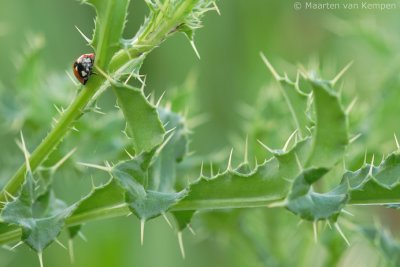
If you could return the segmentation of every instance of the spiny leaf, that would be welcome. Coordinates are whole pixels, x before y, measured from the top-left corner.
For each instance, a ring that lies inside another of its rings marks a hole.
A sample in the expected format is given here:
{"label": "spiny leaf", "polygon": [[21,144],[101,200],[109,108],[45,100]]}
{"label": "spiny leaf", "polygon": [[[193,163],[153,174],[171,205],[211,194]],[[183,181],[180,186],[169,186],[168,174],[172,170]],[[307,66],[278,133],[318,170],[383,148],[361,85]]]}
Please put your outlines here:
{"label": "spiny leaf", "polygon": [[114,83],[113,88],[118,100],[118,103],[124,114],[127,124],[127,129],[128,135],[132,138],[132,142],[136,153],[139,154],[144,151],[148,152],[161,143],[163,139],[164,131],[158,116],[157,109],[147,101],[142,91],[136,88],[118,83]]}
{"label": "spiny leaf", "polygon": [[306,167],[324,167],[329,168],[335,165],[343,156],[348,143],[347,122],[347,118],[340,104],[339,96],[330,85],[329,82],[316,80],[310,80],[313,90],[316,115],[316,124],[313,136],[313,145],[311,153],[307,162]]}
{"label": "spiny leaf", "polygon": [[295,180],[285,202],[288,209],[302,218],[311,221],[315,221],[327,219],[335,220],[346,203],[347,196],[344,190],[335,190],[326,194],[321,194],[317,193],[312,190],[312,184],[321,179],[323,175],[325,175],[328,170],[323,168],[317,169],[308,169],[301,173]]}
{"label": "spiny leaf", "polygon": [[300,131],[300,136],[304,138],[304,137],[308,135],[307,126],[311,125],[310,124],[310,120],[307,115],[307,107],[308,103],[309,95],[306,94],[300,91],[298,84],[291,81],[287,78],[280,80],[282,91],[293,118],[294,118],[297,129]]}
{"label": "spiny leaf", "polygon": [[38,252],[41,252],[57,237],[64,226],[66,218],[72,213],[74,206],[68,207],[61,201],[55,198],[54,194],[50,190],[44,195],[38,197],[36,196],[34,179],[30,171],[26,173],[25,182],[18,197],[6,205],[2,211],[1,217],[4,222],[19,226],[22,228],[22,240],[33,249]]}
{"label": "spiny leaf", "polygon": [[148,153],[143,153],[130,160],[119,163],[112,168],[111,173],[118,183],[125,191],[125,200],[128,204],[132,212],[136,214],[140,219],[145,220],[155,217],[168,210],[170,206],[171,206],[181,199],[185,195],[185,191],[176,193],[174,192],[168,193],[156,191],[148,189],[148,171],[154,152]]}
{"label": "spiny leaf", "polygon": [[[343,157],[345,149],[348,143],[347,122],[347,117],[340,103],[339,95],[334,90],[330,82],[317,79],[309,76],[306,85],[311,86],[313,94],[316,118],[316,124],[313,134],[313,145],[305,165],[305,167],[324,167],[329,168],[333,166]],[[296,82],[292,82],[287,76],[283,77],[279,75],[265,56],[261,54],[262,58],[269,69],[276,79],[280,82],[286,101],[294,119],[296,126],[300,132],[300,136],[303,138],[308,135],[308,128],[310,125],[310,120],[307,115],[308,109],[308,101],[310,96],[302,92],[299,87],[299,77]]]}
{"label": "spiny leaf", "polygon": [[241,173],[235,170],[228,170],[210,179],[203,177],[196,182],[190,185],[188,196],[176,205],[174,208],[178,210],[185,209],[189,202],[191,207],[204,208],[204,207],[211,208],[215,206],[228,208],[241,206],[246,207],[253,206],[264,206],[283,195],[288,191],[289,183],[283,180],[279,174],[279,163],[275,158],[259,166],[250,173]]}
{"label": "spiny leaf", "polygon": [[343,176],[342,185],[344,184],[349,187],[350,195],[350,204],[396,204],[400,203],[400,154],[396,152],[387,157],[378,167],[371,167],[371,165],[367,165],[355,172],[348,172]]}
{"label": "spiny leaf", "polygon": [[288,193],[291,181],[302,171],[297,162],[296,154],[301,152],[306,146],[308,142],[305,140],[296,144],[293,149],[288,152],[276,152],[276,156],[251,170],[247,164],[242,164],[233,170],[229,169],[210,178],[202,176],[188,187],[188,195],[182,200],[174,206],[174,210],[187,210],[188,206],[200,209],[204,208],[223,207],[229,208],[236,207],[265,206],[269,204],[273,201],[279,200]]}
{"label": "spiny leaf", "polygon": [[105,69],[112,56],[121,46],[120,41],[126,21],[127,10],[130,0],[83,0],[82,2],[90,4],[94,6],[97,14],[94,33],[91,45],[95,47],[96,55],[96,63],[100,68]]}
{"label": "spiny leaf", "polygon": [[[80,221],[84,218],[88,216],[88,214],[93,214],[98,213],[102,215],[107,214],[108,211],[116,207],[121,205],[124,201],[124,191],[112,178],[109,182],[101,186],[94,188],[86,197],[81,200],[76,204],[76,208],[67,221],[69,225],[76,225],[75,222]],[[74,235],[78,229],[70,229],[70,234]]]}
{"label": "spiny leaf", "polygon": [[288,107],[291,113],[297,129],[299,130],[300,136],[302,139],[308,135],[307,127],[310,121],[306,114],[307,110],[309,96],[301,91],[299,87],[299,75],[296,82],[291,81],[286,75],[286,73],[284,77],[278,74],[278,73],[262,52],[261,57],[267,67],[276,80],[279,82],[281,88]]}
{"label": "spiny leaf", "polygon": [[160,107],[158,110],[160,118],[165,126],[167,131],[171,131],[171,136],[160,152],[156,156],[150,170],[149,188],[157,191],[166,192],[172,192],[175,188],[177,163],[182,160],[187,153],[188,149],[188,131],[185,125],[184,118],[176,113]]}
{"label": "spiny leaf", "polygon": [[354,172],[349,171],[344,174],[341,183],[331,191],[321,194],[312,191],[312,184],[322,177],[326,173],[327,169],[311,169],[307,170],[298,177],[296,179],[286,201],[286,207],[303,218],[312,221],[327,219],[336,221],[338,215],[346,204],[373,204],[377,205],[396,204],[400,203],[400,155],[397,153],[393,153],[386,158],[378,167],[367,165],[360,169]]}

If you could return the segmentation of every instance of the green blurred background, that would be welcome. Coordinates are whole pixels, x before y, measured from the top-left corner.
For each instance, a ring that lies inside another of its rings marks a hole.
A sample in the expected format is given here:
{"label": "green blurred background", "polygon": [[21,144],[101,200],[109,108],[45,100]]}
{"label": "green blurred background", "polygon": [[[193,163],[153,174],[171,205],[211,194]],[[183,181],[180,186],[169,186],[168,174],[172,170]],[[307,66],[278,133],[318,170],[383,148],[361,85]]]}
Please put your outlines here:
{"label": "green blurred background", "polygon": [[[197,58],[185,36],[176,34],[148,56],[140,73],[147,75],[146,92],[152,92],[157,98],[166,90],[164,102],[182,92],[187,92],[188,101],[185,110],[194,125],[203,122],[193,130],[191,148],[199,158],[219,153],[223,157],[212,160],[223,162],[230,148],[235,147],[235,161],[239,162],[244,148],[245,138],[249,137],[251,159],[256,158],[261,161],[269,156],[255,141],[259,139],[273,147],[281,147],[294,129],[282,96],[260,57],[260,52],[264,52],[279,72],[294,78],[299,65],[318,70],[323,78],[332,79],[348,62],[355,61],[341,83],[344,106],[358,98],[350,117],[350,131],[352,135],[363,134],[349,149],[347,167],[352,169],[360,166],[366,149],[368,159],[374,154],[378,157],[395,149],[393,134],[400,133],[399,112],[400,82],[399,77],[400,19],[400,1],[388,1],[398,5],[397,9],[388,11],[372,10],[295,10],[292,0],[231,0],[218,2],[221,16],[212,11],[205,16],[203,29],[196,32],[196,45],[201,55],[201,61]],[[176,234],[161,217],[146,223],[144,246],[140,246],[138,221],[132,217],[91,223],[82,230],[88,242],[78,238],[74,241],[76,262],[71,265],[67,251],[54,243],[44,254],[45,266],[111,266],[115,267],[146,266],[385,266],[381,256],[367,241],[355,234],[352,240],[353,245],[349,250],[340,238],[325,230],[320,245],[313,244],[311,226],[307,222],[297,227],[298,219],[284,210],[246,210],[203,213],[196,216],[193,225],[197,235],[183,232],[187,257],[184,261],[180,254]],[[72,73],[72,63],[78,55],[91,51],[75,28],[77,26],[88,35],[92,32],[94,9],[72,0],[0,0],[0,130],[0,176],[1,186],[22,162],[22,155],[14,141],[22,128],[31,151],[47,132],[56,113],[53,104],[66,105],[75,95],[75,87],[65,72]],[[124,145],[121,123],[112,120],[92,121],[99,118],[89,114],[78,126],[82,134],[72,133],[63,144],[60,150],[66,152],[78,145],[81,151],[75,156],[77,161],[100,162],[119,158],[118,149]],[[60,170],[55,186],[59,196],[70,201],[75,200],[90,188],[90,175],[95,174],[98,182],[105,180],[95,172],[85,171],[69,163]],[[22,245],[15,254],[0,249],[0,267],[38,266],[36,256]],[[133,36],[148,12],[143,0],[132,0],[125,37]],[[379,209],[373,211],[383,224],[396,232],[399,218],[396,214]],[[111,94],[104,93],[99,104],[107,111],[111,110],[115,100]],[[365,208],[354,210],[358,221],[372,221]],[[85,147],[85,142],[93,144],[93,138],[97,142],[96,146]],[[60,238],[61,243],[68,243],[64,234]],[[344,3],[349,2],[337,0],[327,2]]]}

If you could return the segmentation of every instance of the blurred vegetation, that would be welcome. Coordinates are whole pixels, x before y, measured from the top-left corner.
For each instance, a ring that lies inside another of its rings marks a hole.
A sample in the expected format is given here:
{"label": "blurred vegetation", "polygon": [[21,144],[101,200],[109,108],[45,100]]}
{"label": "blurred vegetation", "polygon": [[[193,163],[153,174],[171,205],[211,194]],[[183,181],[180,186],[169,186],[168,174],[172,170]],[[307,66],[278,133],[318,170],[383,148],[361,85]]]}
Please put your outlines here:
{"label": "blurred vegetation", "polygon": [[[256,157],[259,163],[270,156],[257,142],[258,138],[273,148],[282,147],[286,138],[295,128],[288,124],[290,114],[276,83],[260,58],[259,52],[263,51],[282,74],[285,70],[291,78],[296,76],[297,65],[318,69],[322,77],[333,78],[349,61],[355,61],[342,82],[342,95],[346,105],[357,99],[350,116],[350,134],[362,134],[349,148],[346,164],[349,169],[359,168],[366,154],[368,162],[375,155],[377,161],[395,148],[393,133],[400,134],[400,124],[398,119],[400,92],[400,65],[398,49],[400,44],[398,9],[390,11],[341,10],[329,11],[294,11],[293,1],[260,0],[242,1],[219,1],[220,16],[214,13],[205,16],[205,27],[196,33],[196,45],[202,57],[199,61],[183,34],[168,40],[147,58],[141,71],[146,77],[146,93],[152,92],[156,99],[165,91],[164,102],[173,101],[178,111],[188,113],[189,126],[197,126],[191,135],[192,164],[199,165],[202,158],[215,162],[214,168],[226,163],[229,149],[234,148],[234,163],[243,159],[245,141],[248,136],[251,162]],[[75,242],[75,264],[70,264],[67,251],[54,243],[45,253],[45,266],[209,266],[397,266],[384,258],[387,250],[398,251],[398,247],[387,232],[377,243],[374,230],[366,229],[360,232],[350,216],[342,222],[346,233],[353,245],[349,248],[337,234],[324,225],[319,226],[319,244],[314,243],[312,224],[306,223],[298,225],[299,219],[285,210],[255,209],[202,213],[196,216],[192,226],[196,232],[195,237],[185,230],[184,237],[187,259],[182,261],[176,236],[161,217],[146,224],[144,245],[140,247],[139,222],[131,217],[95,222],[82,229],[89,243],[77,238]],[[4,152],[0,154],[0,185],[4,184],[23,161],[23,155],[14,141],[23,129],[30,152],[40,142],[50,128],[52,118],[57,112],[54,105],[66,107],[76,93],[75,87],[65,72],[72,73],[72,63],[78,55],[91,51],[75,28],[75,24],[85,33],[90,34],[93,27],[94,10],[71,0],[54,1],[48,0],[17,0],[0,2],[0,146]],[[121,132],[124,126],[122,121],[115,120],[115,97],[107,91],[97,103],[107,115],[89,114],[78,123],[79,134],[72,131],[47,164],[54,162],[74,147],[80,146],[74,156],[75,161],[91,162],[116,161],[126,156],[123,151],[126,142]],[[55,188],[60,198],[73,202],[90,189],[92,172],[68,161],[55,176]],[[394,234],[398,231],[399,212],[381,208],[358,208],[354,213],[358,224],[379,221]],[[0,267],[36,266],[36,257],[23,246],[14,253],[0,250]],[[129,37],[138,29],[147,11],[144,1],[134,1],[130,7],[126,33]],[[96,173],[95,184],[105,180]],[[60,237],[60,242],[67,243],[65,234]]]}

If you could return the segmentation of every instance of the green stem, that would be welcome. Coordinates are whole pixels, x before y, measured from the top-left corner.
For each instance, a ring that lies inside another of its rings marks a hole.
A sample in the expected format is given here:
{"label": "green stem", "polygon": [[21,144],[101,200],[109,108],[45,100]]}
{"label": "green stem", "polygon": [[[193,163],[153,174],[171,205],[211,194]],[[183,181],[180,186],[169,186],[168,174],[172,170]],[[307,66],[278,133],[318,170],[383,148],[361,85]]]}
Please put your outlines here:
{"label": "green stem", "polygon": [[[104,81],[104,77],[96,76],[83,88],[76,98],[63,114],[56,125],[30,156],[29,164],[32,171],[36,170],[36,168],[42,164],[63,139],[65,136],[71,129],[78,118],[82,116],[85,108],[92,99],[97,90]],[[24,163],[17,171],[4,187],[0,194],[0,202],[5,202],[7,199],[7,193],[15,195],[25,180],[26,164]]]}
{"label": "green stem", "polygon": [[[93,221],[111,218],[128,216],[131,213],[128,206],[129,205],[124,202],[110,206],[105,206],[69,217],[66,222],[66,227],[81,225]],[[239,202],[219,200],[221,201],[216,200],[211,203],[209,202],[205,203],[196,201],[188,201],[183,204],[179,203],[171,209],[171,211],[211,209],[240,208],[265,207],[272,202],[278,199],[269,200],[263,199],[256,200],[251,198],[247,201],[243,199]],[[13,242],[17,242],[21,239],[22,231],[19,227],[0,234],[0,245],[1,245]]]}
{"label": "green stem", "polygon": [[170,33],[175,31],[178,26],[184,22],[184,18],[189,14],[199,1],[200,0],[185,0],[180,6],[176,7],[176,11],[174,12],[172,17],[166,17],[163,11],[159,11],[156,17],[149,20],[145,28],[137,38],[136,41],[131,48],[117,52],[110,63],[110,71],[114,73],[121,69],[123,69],[125,64],[129,63],[133,59],[145,53],[149,52],[154,48],[161,44]]}
{"label": "green stem", "polygon": [[[241,208],[268,207],[269,204],[279,202],[285,197],[277,197],[271,198],[241,198],[240,201],[232,201],[232,199],[224,200],[225,199],[209,201],[192,201],[180,202],[173,206],[170,211],[199,210],[216,209]],[[113,205],[114,206],[101,206],[96,209],[92,210],[69,217],[66,222],[66,227],[81,225],[89,222],[119,217],[125,217],[131,214],[128,206],[125,202],[121,202]],[[0,245],[21,241],[22,230],[19,228],[15,228],[0,234]],[[382,203],[363,203],[366,205],[382,205]],[[352,203],[350,200],[349,205],[356,205],[360,203]],[[400,198],[395,202],[400,203]],[[396,200],[392,200],[392,202]]]}
{"label": "green stem", "polygon": [[[172,31],[180,24],[184,22],[184,18],[191,11],[199,0],[187,0],[177,7],[171,18],[166,18],[162,11],[158,13],[157,22],[155,26],[154,23],[148,23],[141,36],[139,36],[136,44],[131,47],[128,51],[124,50],[118,51],[110,63],[110,68],[113,73],[117,72],[133,59],[137,58],[143,54],[149,52],[160,44],[168,35]],[[31,170],[33,171],[44,162],[51,153],[57,146],[71,129],[76,121],[83,113],[85,108],[91,101],[93,97],[104,82],[104,77],[98,76],[94,76],[77,97],[63,114],[56,125],[35,150],[32,154],[29,161]],[[0,193],[0,203],[7,202],[7,193],[15,196],[25,179],[26,165],[23,164],[5,186]],[[0,206],[0,212],[2,207]]]}

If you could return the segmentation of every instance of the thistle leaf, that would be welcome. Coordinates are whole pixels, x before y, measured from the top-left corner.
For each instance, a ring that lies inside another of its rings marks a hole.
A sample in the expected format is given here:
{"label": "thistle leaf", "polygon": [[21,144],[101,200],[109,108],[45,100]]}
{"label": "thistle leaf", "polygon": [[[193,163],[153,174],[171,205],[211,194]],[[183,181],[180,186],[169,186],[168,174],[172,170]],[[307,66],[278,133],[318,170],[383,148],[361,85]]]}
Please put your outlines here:
{"label": "thistle leaf", "polygon": [[90,214],[98,213],[104,216],[110,210],[118,206],[121,206],[121,203],[124,203],[124,190],[112,179],[107,183],[99,187],[94,188],[91,193],[90,193],[76,204],[76,208],[67,221],[69,225],[73,225],[74,227],[69,229],[69,233],[72,238],[80,230],[75,228],[77,226],[76,222],[81,220],[86,217]]}
{"label": "thistle leaf", "polygon": [[49,191],[44,195],[37,197],[35,190],[35,182],[31,172],[27,172],[24,183],[19,196],[12,201],[6,204],[1,214],[1,218],[4,222],[18,226],[22,228],[22,240],[34,250],[40,253],[49,245],[53,242],[63,228],[64,227],[66,218],[72,213],[74,206],[68,207],[60,200],[56,199],[53,193]]}
{"label": "thistle leaf", "polygon": [[251,170],[247,164],[242,164],[233,170],[228,169],[222,173],[210,178],[202,176],[195,182],[190,185],[188,189],[188,195],[173,207],[174,210],[188,210],[189,206],[195,209],[212,208],[221,208],[264,206],[283,199],[289,191],[291,182],[301,171],[297,161],[296,155],[300,153],[307,147],[308,141],[304,140],[296,144],[293,149],[288,152],[276,151],[276,156]]}
{"label": "thistle leaf", "polygon": [[175,190],[177,164],[182,160],[187,153],[188,149],[188,131],[185,125],[184,118],[176,113],[170,111],[159,107],[158,111],[161,120],[165,126],[167,131],[171,131],[171,137],[166,142],[162,149],[156,156],[150,170],[149,183],[149,187],[160,192],[171,192]]}
{"label": "thistle leaf", "polygon": [[350,204],[376,204],[380,205],[387,204],[400,204],[400,154],[396,152],[387,157],[378,167],[371,167],[371,165],[367,165],[355,172],[348,172],[343,176],[342,185],[345,184],[349,187]]}
{"label": "thistle leaf", "polygon": [[347,118],[343,109],[340,103],[339,97],[328,82],[316,80],[310,80],[313,89],[316,117],[316,124],[313,136],[313,143],[311,153],[307,162],[306,167],[320,167],[329,168],[334,166],[344,155],[345,149],[348,143],[347,122]]}
{"label": "thistle leaf", "polygon": [[144,151],[148,152],[163,141],[164,130],[158,116],[157,109],[147,101],[142,91],[136,88],[118,83],[113,84],[113,88],[118,100],[118,103],[125,117],[127,124],[127,133],[132,139],[133,146],[136,153],[139,154]]}
{"label": "thistle leaf", "polygon": [[289,210],[298,215],[302,218],[310,221],[314,221],[330,219],[336,221],[337,217],[346,203],[347,197],[346,192],[342,187],[325,194],[320,194],[312,191],[312,184],[321,179],[323,175],[325,175],[328,170],[323,168],[318,169],[310,169],[306,170],[298,176],[294,182],[286,200],[286,206]]}
{"label": "thistle leaf", "polygon": [[142,220],[147,220],[157,216],[166,211],[174,204],[185,196],[185,191],[176,193],[174,192],[169,193],[161,192],[149,189],[147,184],[148,180],[148,171],[154,152],[148,153],[143,153],[130,160],[119,163],[112,168],[111,173],[114,178],[125,191],[125,200],[132,212],[138,216]]}
{"label": "thistle leaf", "polygon": [[307,107],[308,103],[309,95],[306,94],[300,91],[297,84],[292,82],[287,78],[280,80],[280,83],[284,97],[294,120],[297,129],[299,129],[300,135],[303,138],[308,135],[307,127],[310,125],[310,120],[307,115]]}

